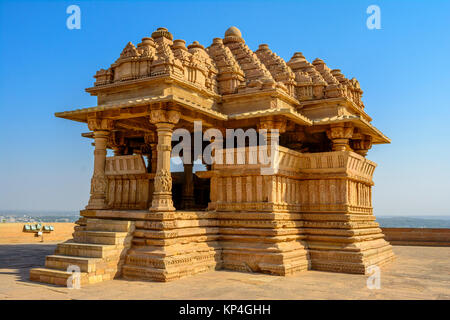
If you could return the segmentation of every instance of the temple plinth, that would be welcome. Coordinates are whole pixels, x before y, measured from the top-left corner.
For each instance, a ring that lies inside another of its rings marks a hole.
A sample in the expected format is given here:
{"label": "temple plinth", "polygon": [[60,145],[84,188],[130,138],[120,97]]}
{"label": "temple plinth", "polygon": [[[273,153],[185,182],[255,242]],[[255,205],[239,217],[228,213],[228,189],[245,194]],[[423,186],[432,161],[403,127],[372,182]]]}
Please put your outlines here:
{"label": "temple plinth", "polygon": [[[128,41],[119,56],[109,67],[96,71],[94,86],[85,90],[97,98],[97,106],[56,113],[57,117],[86,123],[90,131],[82,134],[84,138],[93,139],[95,147],[90,199],[85,209],[81,211],[72,240],[58,245],[55,255],[47,256],[45,268],[32,269],[31,280],[63,285],[72,279],[68,266],[80,266],[82,285],[120,277],[161,281],[168,281],[214,269],[267,273],[284,276],[308,270],[317,270],[363,274],[372,266],[381,266],[393,260],[394,256],[373,214],[372,192],[375,164],[366,157],[373,145],[390,143],[389,138],[371,124],[372,120],[365,110],[359,82],[354,78],[349,79],[338,69],[330,69],[321,58],[309,63],[301,52],[295,52],[289,61],[284,61],[265,43],[252,52],[237,27],[230,27],[222,38],[214,38],[209,48],[195,41],[187,46],[185,40],[177,39],[165,28],[159,28],[136,45]],[[179,143],[185,143],[182,157],[192,160],[175,169],[171,167],[171,158]],[[201,159],[205,169],[193,172],[193,159]],[[108,148],[115,153],[107,157]]]}

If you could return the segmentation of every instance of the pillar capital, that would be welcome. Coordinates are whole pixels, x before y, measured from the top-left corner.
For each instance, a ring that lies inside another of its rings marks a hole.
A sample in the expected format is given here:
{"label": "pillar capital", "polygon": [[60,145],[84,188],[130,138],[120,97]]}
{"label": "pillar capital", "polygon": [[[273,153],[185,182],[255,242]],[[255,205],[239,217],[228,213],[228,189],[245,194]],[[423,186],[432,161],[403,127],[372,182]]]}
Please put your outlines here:
{"label": "pillar capital", "polygon": [[340,124],[336,124],[330,125],[330,129],[327,132],[327,136],[331,139],[349,139],[353,136],[354,128],[350,124],[338,123]]}
{"label": "pillar capital", "polygon": [[105,119],[93,117],[94,118],[88,118],[87,122],[89,130],[94,131],[110,131],[114,129],[114,121],[110,119]]}
{"label": "pillar capital", "polygon": [[[126,152],[127,146],[127,142],[123,133],[124,132],[116,131],[112,131],[109,137],[109,142],[108,140],[109,145],[112,149],[114,151],[114,155],[117,156],[124,155]],[[94,135],[95,137],[95,133],[94,131]]]}
{"label": "pillar capital", "polygon": [[279,131],[279,133],[283,133],[286,131],[286,127],[287,123],[286,119],[273,117],[266,117],[268,118],[263,118],[259,119],[259,121],[257,125],[258,130],[271,130],[275,129]]}
{"label": "pillar capital", "polygon": [[172,125],[172,127],[176,124],[177,124],[180,118],[181,114],[178,110],[174,108],[166,109],[159,108],[157,109],[152,109],[150,112],[150,122],[154,124],[158,127],[167,127],[168,125]]}
{"label": "pillar capital", "polygon": [[[257,126],[257,130],[266,130],[266,132],[260,132],[264,137],[268,146],[274,144],[279,145],[279,138],[280,134],[285,132],[287,123],[286,119],[278,117],[267,117],[259,119]],[[272,132],[272,130],[278,130],[278,132]]]}
{"label": "pillar capital", "polygon": [[349,144],[349,139],[353,136],[354,128],[351,124],[345,123],[334,124],[330,125],[330,127],[327,131],[327,136],[332,142],[332,151],[346,151],[351,150]]}
{"label": "pillar capital", "polygon": [[367,155],[368,151],[372,146],[372,140],[373,142],[372,136],[368,135],[360,134],[356,135],[354,135],[351,144],[352,147],[355,152],[363,156]]}

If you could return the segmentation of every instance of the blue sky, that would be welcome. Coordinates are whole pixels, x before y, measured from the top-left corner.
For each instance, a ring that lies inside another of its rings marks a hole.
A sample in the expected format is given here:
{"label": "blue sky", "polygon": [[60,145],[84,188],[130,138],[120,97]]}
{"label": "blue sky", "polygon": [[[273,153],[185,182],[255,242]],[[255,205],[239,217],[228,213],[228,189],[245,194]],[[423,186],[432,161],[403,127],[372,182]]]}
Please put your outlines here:
{"label": "blue sky", "polygon": [[[80,133],[88,131],[87,125],[53,117],[55,112],[96,105],[96,99],[83,90],[92,86],[96,70],[107,67],[115,61],[128,41],[138,43],[142,37],[149,36],[158,27],[164,26],[178,39],[185,39],[188,44],[196,40],[208,47],[214,37],[222,37],[228,26],[237,25],[250,48],[256,50],[260,43],[268,43],[271,49],[287,61],[298,50],[309,60],[320,57],[332,68],[339,68],[348,78],[355,77],[361,82],[366,110],[373,118],[373,124],[392,139],[392,144],[375,146],[368,154],[368,158],[378,163],[374,179],[376,184],[373,191],[375,214],[382,215],[450,215],[448,203],[450,184],[450,153],[449,149],[450,91],[450,2],[446,1],[357,1],[209,1],[126,2],[112,1],[0,1],[0,8],[0,147],[0,209],[33,210],[80,210],[87,204],[93,160],[91,141],[80,137]],[[81,9],[81,30],[69,30],[66,26],[66,7],[76,3]],[[369,30],[366,26],[366,8],[373,3],[381,8],[381,30]]]}

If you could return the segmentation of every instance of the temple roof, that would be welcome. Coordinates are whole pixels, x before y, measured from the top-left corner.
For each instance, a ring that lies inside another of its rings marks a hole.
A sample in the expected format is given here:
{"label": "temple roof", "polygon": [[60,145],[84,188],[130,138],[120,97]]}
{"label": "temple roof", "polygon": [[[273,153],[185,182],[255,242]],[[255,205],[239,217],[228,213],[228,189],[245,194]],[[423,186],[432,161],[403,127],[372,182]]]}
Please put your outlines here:
{"label": "temple roof", "polygon": [[[315,59],[312,63],[308,62],[300,52],[296,52],[288,62],[284,60],[271,50],[267,44],[261,44],[257,51],[252,51],[246,44],[239,29],[233,26],[226,30],[224,38],[215,38],[210,46],[206,47],[196,41],[186,47],[186,42],[180,39],[174,40],[172,35],[166,28],[159,28],[152,33],[152,37],[144,37],[136,47],[133,43],[128,42],[117,60],[107,69],[100,69],[95,76],[97,80],[94,87],[86,90],[90,92],[97,92],[100,88],[122,82],[147,77],[153,77],[163,74],[169,74],[183,78],[214,94],[226,95],[249,91],[263,90],[270,88],[278,88],[299,101],[343,96],[355,102],[362,110],[364,106],[360,98],[362,92],[358,82],[355,78],[347,79],[339,69],[330,69],[322,59]],[[138,70],[130,70],[123,65],[129,62],[142,62],[147,61],[146,67]],[[323,87],[310,95],[304,93],[301,89],[309,85]],[[189,68],[194,68],[200,71],[202,76],[195,79],[189,79]],[[230,79],[236,80],[231,84]]]}
{"label": "temple roof", "polygon": [[[202,113],[221,120],[265,115],[280,112],[291,118],[295,122],[302,125],[311,125],[328,123],[330,118],[346,115],[354,115],[371,128],[371,118],[365,113],[360,84],[355,78],[348,79],[339,69],[330,69],[323,60],[318,58],[309,63],[301,52],[295,52],[287,62],[270,49],[269,45],[261,44],[257,50],[253,51],[247,46],[240,30],[233,26],[226,30],[223,38],[214,38],[210,46],[205,46],[196,41],[189,45],[183,40],[175,38],[166,28],[159,28],[135,46],[131,41],[127,43],[117,59],[109,68],[98,70],[94,77],[96,81],[93,87],[85,89],[91,94],[98,96],[98,106],[59,113],[55,116],[84,122],[88,113],[146,103],[171,99],[181,101]],[[375,136],[375,143],[388,143],[389,139],[380,132],[370,129]],[[167,87],[167,78],[177,84],[176,89]],[[136,89],[136,95],[129,93],[131,87]],[[317,108],[321,108],[322,112],[317,112]]]}

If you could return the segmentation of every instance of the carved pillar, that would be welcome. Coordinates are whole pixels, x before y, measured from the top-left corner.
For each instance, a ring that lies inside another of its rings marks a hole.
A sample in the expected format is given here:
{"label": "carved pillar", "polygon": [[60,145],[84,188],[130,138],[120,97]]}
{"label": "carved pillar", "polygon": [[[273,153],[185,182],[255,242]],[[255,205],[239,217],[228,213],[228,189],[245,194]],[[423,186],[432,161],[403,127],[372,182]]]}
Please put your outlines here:
{"label": "carved pillar", "polygon": [[190,154],[190,163],[183,163],[184,171],[184,182],[182,191],[181,208],[184,209],[191,209],[195,208],[194,185],[193,167],[194,157],[193,143],[193,139],[191,139],[191,146],[189,150],[182,150]]}
{"label": "carved pillar", "polygon": [[349,139],[352,137],[354,128],[348,124],[341,123],[337,124],[331,125],[329,130],[327,130],[327,134],[328,138],[332,141],[332,151],[346,151],[351,150],[349,143]]}
{"label": "carved pillar", "polygon": [[154,185],[154,190],[151,211],[173,211],[175,210],[172,199],[172,180],[170,170],[171,146],[171,139],[174,125],[179,121],[180,115],[180,111],[175,110],[156,109],[151,111],[150,120],[157,128],[158,143],[157,146],[157,161]]}
{"label": "carved pillar", "polygon": [[145,142],[148,147],[147,152],[148,150],[148,168],[150,169],[149,173],[156,173],[157,163],[157,134],[153,132],[145,134],[144,138]]}
{"label": "carved pillar", "polygon": [[114,131],[115,132],[111,132],[109,139],[109,143],[111,147],[114,152],[114,156],[120,156],[125,154],[126,145],[125,138],[122,132]]}
{"label": "carved pillar", "polygon": [[372,146],[372,136],[360,134],[354,134],[352,138],[351,144],[354,151],[359,154],[363,156],[367,155],[368,151]]}
{"label": "carved pillar", "polygon": [[[280,118],[274,118],[270,117],[268,118],[264,118],[259,120],[258,126],[258,130],[266,130],[266,133],[259,132],[265,137],[267,143],[268,149],[269,155],[271,150],[270,146],[275,143],[279,145],[279,140],[280,134],[286,132],[286,119]],[[271,130],[278,130],[277,132]]]}
{"label": "carved pillar", "polygon": [[94,131],[95,146],[94,155],[94,166],[93,175],[91,181],[91,193],[88,205],[85,207],[88,209],[104,209],[108,206],[106,205],[107,179],[105,173],[106,156],[107,152],[106,148],[110,132],[113,128],[113,121],[109,119],[103,119],[93,118],[88,120],[88,126],[90,130]]}
{"label": "carved pillar", "polygon": [[287,144],[286,142],[287,147],[293,150],[300,151],[302,150],[303,145],[303,141],[305,138],[305,133],[302,131],[291,131],[286,133],[287,137]]}
{"label": "carved pillar", "polygon": [[156,173],[157,165],[157,143],[155,143],[151,145],[151,173]]}
{"label": "carved pillar", "polygon": [[194,190],[193,173],[193,165],[192,163],[190,164],[184,164],[184,181],[182,193],[182,200],[181,205],[182,209],[193,209],[195,206]]}
{"label": "carved pillar", "polygon": [[[264,175],[270,174],[268,175],[276,174],[278,171],[279,159],[279,151],[278,147],[280,134],[285,132],[287,122],[285,118],[277,117],[268,117],[259,120],[258,126],[259,134],[265,137],[267,145],[267,151],[263,153],[263,157],[265,158],[267,154],[267,159],[259,159],[259,161],[268,165],[267,167],[261,168],[261,174]],[[262,154],[258,151],[258,158]],[[261,149],[261,141],[259,147]]]}

